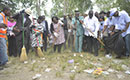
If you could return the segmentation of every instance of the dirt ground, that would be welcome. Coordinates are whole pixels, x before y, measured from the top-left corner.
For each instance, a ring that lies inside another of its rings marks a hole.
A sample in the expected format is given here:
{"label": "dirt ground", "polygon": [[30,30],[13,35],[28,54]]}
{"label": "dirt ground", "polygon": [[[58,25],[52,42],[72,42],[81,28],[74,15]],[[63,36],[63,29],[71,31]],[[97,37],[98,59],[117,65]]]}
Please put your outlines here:
{"label": "dirt ground", "polygon": [[[20,62],[18,56],[17,58],[13,57],[9,57],[8,67],[3,70],[0,71],[0,80],[130,80],[130,74],[125,73],[126,71],[130,71],[130,58],[114,59],[115,55],[112,56],[112,58],[108,58],[104,57],[103,51],[102,53],[101,51],[98,57],[93,56],[93,54],[87,53],[72,53],[71,51],[67,50],[60,53],[58,53],[44,52],[44,57],[42,58],[37,57],[34,52],[30,52],[30,53],[28,56],[28,61],[24,62],[25,63]],[[97,75],[92,72],[98,68],[100,68],[104,71],[99,75]]]}

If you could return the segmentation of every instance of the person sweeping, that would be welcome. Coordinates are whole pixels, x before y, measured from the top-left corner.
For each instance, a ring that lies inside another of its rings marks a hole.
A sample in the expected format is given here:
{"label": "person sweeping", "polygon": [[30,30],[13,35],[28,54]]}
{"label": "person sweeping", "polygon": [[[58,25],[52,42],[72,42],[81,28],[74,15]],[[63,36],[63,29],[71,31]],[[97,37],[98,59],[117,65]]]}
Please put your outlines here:
{"label": "person sweeping", "polygon": [[32,31],[31,37],[32,41],[31,45],[35,50],[36,56],[38,54],[39,57],[43,57],[43,54],[41,49],[39,49],[43,47],[43,42],[42,38],[43,30],[42,18],[40,15],[37,20],[37,22],[34,26],[33,24],[31,31]]}

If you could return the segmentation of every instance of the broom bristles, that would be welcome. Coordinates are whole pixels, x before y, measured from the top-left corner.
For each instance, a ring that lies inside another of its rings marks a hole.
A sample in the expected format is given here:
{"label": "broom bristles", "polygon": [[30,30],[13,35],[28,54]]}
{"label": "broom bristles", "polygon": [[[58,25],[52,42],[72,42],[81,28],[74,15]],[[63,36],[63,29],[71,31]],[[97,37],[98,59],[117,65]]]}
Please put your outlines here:
{"label": "broom bristles", "polygon": [[27,60],[29,58],[27,56],[25,47],[23,46],[21,55],[20,56],[20,61],[23,62]]}
{"label": "broom bristles", "polygon": [[38,55],[39,57],[43,57],[44,56],[42,51],[41,50],[39,46],[38,48],[37,52],[38,50]]}

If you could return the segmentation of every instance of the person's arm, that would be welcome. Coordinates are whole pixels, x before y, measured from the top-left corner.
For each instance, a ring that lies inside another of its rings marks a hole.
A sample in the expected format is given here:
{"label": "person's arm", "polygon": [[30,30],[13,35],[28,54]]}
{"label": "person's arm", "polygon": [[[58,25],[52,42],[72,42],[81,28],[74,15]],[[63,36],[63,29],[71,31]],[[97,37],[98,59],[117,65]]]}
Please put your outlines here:
{"label": "person's arm", "polygon": [[21,11],[13,15],[14,20],[15,19],[19,19],[18,18],[21,13],[24,13],[24,10]]}
{"label": "person's arm", "polygon": [[20,13],[16,13],[15,16],[14,14],[12,18],[17,19],[19,18],[17,17],[21,14]]}
{"label": "person's arm", "polygon": [[13,32],[20,32],[19,28],[18,30],[17,27],[15,27],[14,29],[13,27]]}
{"label": "person's arm", "polygon": [[130,25],[130,22],[129,22],[125,24],[127,25],[126,26],[124,30],[122,30],[122,32],[126,32]]}
{"label": "person's arm", "polygon": [[0,28],[7,28],[7,27],[4,23],[0,23]]}
{"label": "person's arm", "polygon": [[103,33],[104,33],[108,26],[106,25],[105,24],[102,32]]}
{"label": "person's arm", "polygon": [[98,24],[100,24],[98,20],[99,19],[95,19],[95,32],[97,33],[99,30],[100,25]]}
{"label": "person's arm", "polygon": [[45,20],[46,24],[46,30],[47,36],[49,33],[48,26],[48,22],[46,21]]}
{"label": "person's arm", "polygon": [[130,16],[126,13],[125,12],[124,17],[126,24],[126,26],[124,30],[122,30],[122,32],[126,32],[130,25]]}
{"label": "person's arm", "polygon": [[82,25],[84,21],[84,17],[82,15],[79,20]]}
{"label": "person's arm", "polygon": [[50,30],[53,35],[54,28],[52,23],[51,22],[50,29]]}

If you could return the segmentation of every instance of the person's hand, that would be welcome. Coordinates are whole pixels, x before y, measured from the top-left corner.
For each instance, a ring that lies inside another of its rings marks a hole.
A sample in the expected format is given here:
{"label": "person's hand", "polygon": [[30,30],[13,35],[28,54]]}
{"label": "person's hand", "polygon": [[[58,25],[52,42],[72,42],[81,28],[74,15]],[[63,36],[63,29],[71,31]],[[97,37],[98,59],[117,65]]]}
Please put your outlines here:
{"label": "person's hand", "polygon": [[93,36],[92,34],[93,38],[97,38],[98,34],[97,36],[97,31],[93,32]]}
{"label": "person's hand", "polygon": [[24,29],[22,26],[21,31],[26,31],[26,30],[25,26]]}
{"label": "person's hand", "polygon": [[50,35],[52,34],[48,34],[48,37],[52,36]]}
{"label": "person's hand", "polygon": [[126,32],[126,29],[125,29],[120,32]]}
{"label": "person's hand", "polygon": [[40,35],[42,33],[38,33],[35,35],[36,37]]}
{"label": "person's hand", "polygon": [[83,21],[81,20],[79,20],[82,25],[83,23]]}
{"label": "person's hand", "polygon": [[20,32],[20,30],[18,29],[15,30],[18,32]]}
{"label": "person's hand", "polygon": [[111,36],[116,32],[111,32],[110,34]]}

